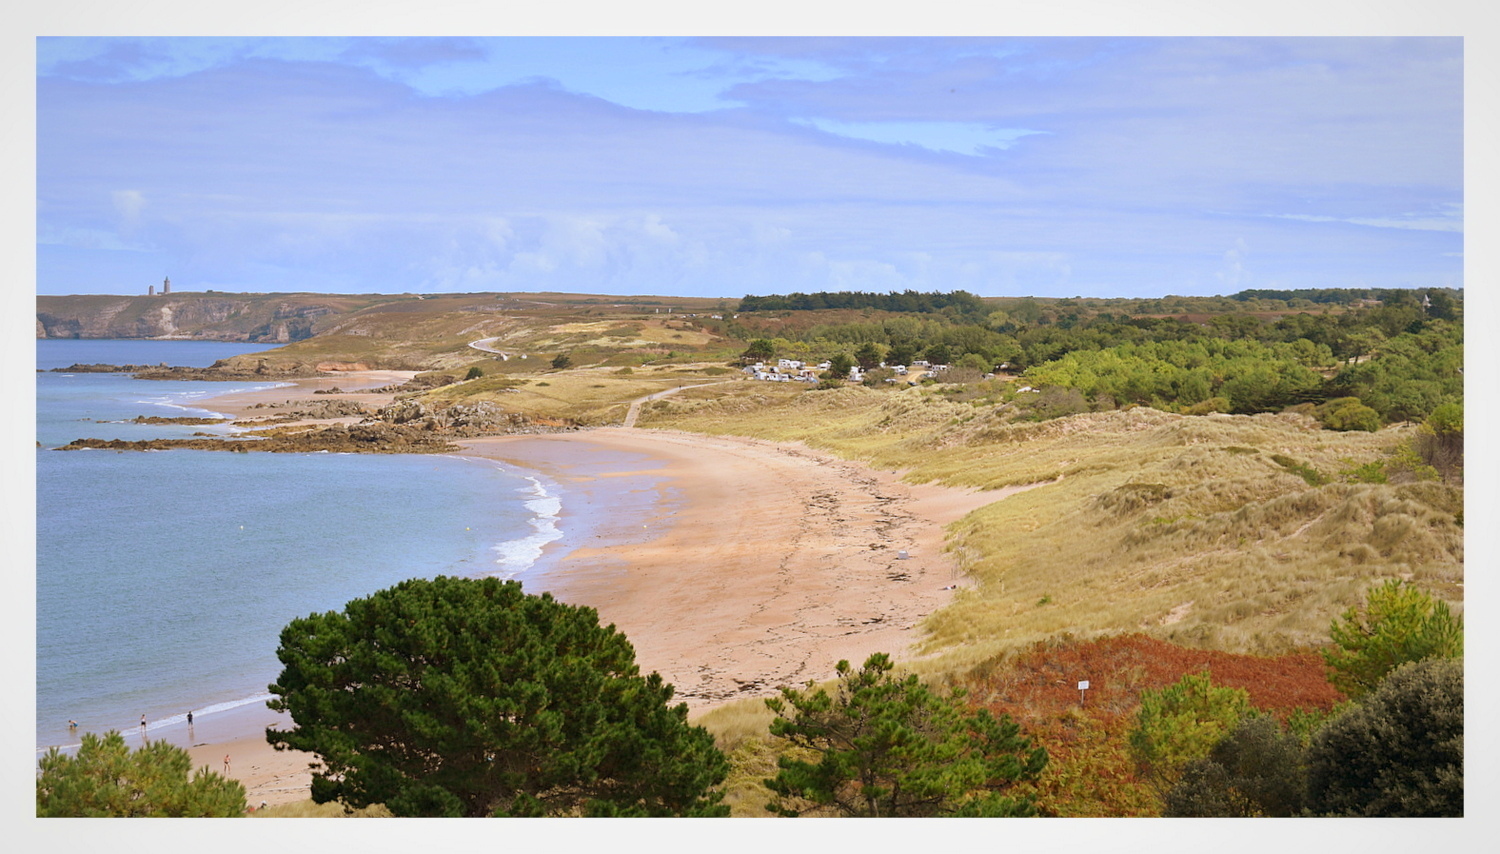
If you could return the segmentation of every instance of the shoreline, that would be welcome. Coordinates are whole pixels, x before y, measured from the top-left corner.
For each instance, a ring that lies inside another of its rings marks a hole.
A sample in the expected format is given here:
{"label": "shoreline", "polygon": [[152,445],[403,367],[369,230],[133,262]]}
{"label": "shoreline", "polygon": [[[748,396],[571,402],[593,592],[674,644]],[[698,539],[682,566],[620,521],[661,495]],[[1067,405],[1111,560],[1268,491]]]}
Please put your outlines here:
{"label": "shoreline", "polygon": [[581,433],[464,440],[466,451],[522,465],[560,465],[578,445],[657,457],[664,480],[656,489],[678,493],[675,500],[662,501],[648,525],[649,537],[623,542],[610,535],[563,555],[546,589],[565,602],[590,606],[632,640],[642,672],[658,671],[695,714],[740,697],[771,696],[778,686],[831,678],[838,659],[860,660],[878,650],[905,660],[920,637],[919,621],[951,599],[954,590],[964,584],[951,557],[944,552],[944,526],[1008,494],[902,483],[896,473],[877,471],[798,446],[705,435],[608,427]]}
{"label": "shoreline", "polygon": [[[544,544],[534,565],[518,575],[528,593],[549,592],[561,601],[591,607],[631,640],[641,673],[659,672],[694,716],[733,699],[773,695],[777,687],[830,678],[839,659],[858,662],[874,651],[909,660],[923,618],[948,602],[964,582],[944,547],[944,527],[965,514],[1019,490],[980,491],[902,483],[899,473],[876,470],[796,445],[668,431],[607,427],[582,432],[509,435],[460,440],[456,456],[489,460],[555,481],[565,490],[556,524],[563,537]],[[194,766],[222,772],[224,754],[231,755],[230,776],[244,783],[250,806],[306,800],[314,754],[274,750],[264,739],[265,726],[290,727],[290,719],[256,702],[197,720],[191,732],[183,721],[147,733],[188,748]],[[381,406],[395,395],[352,392],[401,382],[399,372],[354,372],[202,399],[197,406],[242,420],[275,413],[254,404],[279,403],[336,386],[347,394],[318,395]]]}

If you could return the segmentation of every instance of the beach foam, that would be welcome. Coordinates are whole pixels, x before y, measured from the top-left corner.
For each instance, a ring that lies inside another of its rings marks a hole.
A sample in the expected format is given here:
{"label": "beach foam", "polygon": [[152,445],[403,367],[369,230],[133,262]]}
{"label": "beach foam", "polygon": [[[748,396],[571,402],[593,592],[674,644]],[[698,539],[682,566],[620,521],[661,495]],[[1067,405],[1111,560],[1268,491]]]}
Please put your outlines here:
{"label": "beach foam", "polygon": [[564,533],[558,527],[562,505],[560,498],[550,493],[538,478],[529,475],[524,477],[532,486],[522,492],[534,496],[522,504],[535,515],[528,521],[534,532],[529,536],[500,543],[492,548],[499,556],[495,562],[501,569],[491,574],[503,579],[510,579],[533,566],[541,556],[545,546],[562,538]]}

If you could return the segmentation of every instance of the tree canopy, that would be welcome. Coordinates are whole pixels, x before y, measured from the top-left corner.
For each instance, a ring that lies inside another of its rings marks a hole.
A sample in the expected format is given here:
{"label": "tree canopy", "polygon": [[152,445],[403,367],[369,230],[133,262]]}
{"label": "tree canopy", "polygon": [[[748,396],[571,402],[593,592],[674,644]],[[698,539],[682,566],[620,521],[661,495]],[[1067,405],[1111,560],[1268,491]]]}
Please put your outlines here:
{"label": "tree canopy", "polygon": [[516,581],[441,577],[411,580],[347,604],[344,610],[296,619],[282,631],[277,655],[284,666],[268,706],[291,714],[293,729],[266,731],[272,745],[317,753],[323,765],[313,775],[312,799],[361,807],[382,803],[398,816],[563,815],[726,815],[711,789],[727,774],[727,762],[704,729],[686,724],[687,705],[668,706],[674,690],[655,673],[641,677],[630,642],[612,626],[600,627],[595,610],[524,593]]}
{"label": "tree canopy", "polygon": [[37,817],[232,817],[242,815],[246,805],[244,785],[203,768],[190,777],[191,760],[186,750],[159,739],[131,752],[120,733],[112,730],[102,737],[90,732],[83,735],[77,755],[69,756],[52,747],[42,759],[36,785]]}
{"label": "tree canopy", "polygon": [[938,816],[1023,816],[1036,814],[1030,798],[1005,796],[1004,791],[1018,780],[1037,778],[1048,758],[1008,717],[995,718],[986,709],[968,710],[961,691],[942,696],[924,685],[916,675],[897,676],[888,654],[876,653],[856,672],[847,661],[839,661],[837,691],[782,689],[780,697],[767,699],[766,704],[776,715],[770,733],[813,755],[810,760],[793,753],[778,758],[778,774],[766,784],[777,797],[767,808],[780,815],[827,814],[861,817]]}

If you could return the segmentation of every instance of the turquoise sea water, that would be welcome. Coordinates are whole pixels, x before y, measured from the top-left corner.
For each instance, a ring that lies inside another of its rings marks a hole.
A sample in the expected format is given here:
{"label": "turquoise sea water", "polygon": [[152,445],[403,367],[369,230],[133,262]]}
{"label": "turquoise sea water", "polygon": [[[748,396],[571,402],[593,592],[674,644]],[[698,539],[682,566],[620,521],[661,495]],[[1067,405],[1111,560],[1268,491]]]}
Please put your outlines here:
{"label": "turquoise sea water", "polygon": [[[135,733],[143,713],[153,729],[174,725],[190,708],[197,719],[263,700],[280,669],[274,655],[280,629],[293,618],[331,609],[408,578],[450,574],[528,578],[541,570],[543,546],[563,538],[559,516],[570,499],[566,488],[543,475],[479,459],[430,455],[235,454],[198,451],[132,452],[51,450],[76,438],[184,437],[205,427],[108,423],[142,415],[202,415],[207,398],[253,384],[143,381],[125,375],[37,373],[37,746],[76,744],[66,722],[76,719],[82,731]],[[76,363],[206,365],[226,356],[264,347],[208,342],[38,341],[38,368],[63,367]]]}

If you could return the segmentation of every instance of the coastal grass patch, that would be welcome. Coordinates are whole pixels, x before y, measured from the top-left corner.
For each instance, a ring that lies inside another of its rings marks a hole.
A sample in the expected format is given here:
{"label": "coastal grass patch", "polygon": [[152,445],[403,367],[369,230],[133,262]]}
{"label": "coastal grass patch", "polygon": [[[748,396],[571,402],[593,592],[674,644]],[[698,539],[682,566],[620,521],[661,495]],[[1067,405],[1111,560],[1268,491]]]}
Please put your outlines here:
{"label": "coastal grass patch", "polygon": [[488,377],[430,392],[424,399],[437,403],[464,400],[490,399],[509,411],[523,413],[535,419],[548,419],[588,426],[599,426],[623,422],[631,401],[672,388],[682,382],[680,377],[637,369],[624,376],[609,368],[582,368],[493,378]]}

